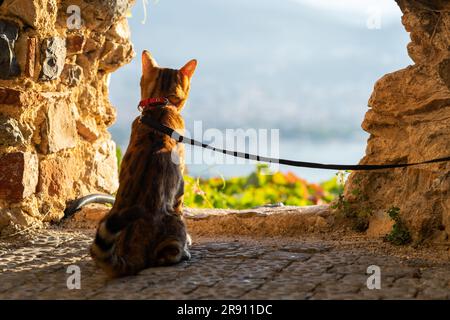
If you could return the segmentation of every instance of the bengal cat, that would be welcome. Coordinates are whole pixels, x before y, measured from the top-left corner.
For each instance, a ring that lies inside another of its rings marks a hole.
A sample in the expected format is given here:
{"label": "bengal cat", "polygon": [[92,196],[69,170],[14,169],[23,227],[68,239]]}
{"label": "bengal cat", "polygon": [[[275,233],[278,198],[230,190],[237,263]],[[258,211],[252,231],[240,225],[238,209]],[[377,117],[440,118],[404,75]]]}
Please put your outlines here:
{"label": "bengal cat", "polygon": [[[148,267],[174,264],[191,257],[188,248],[190,241],[182,215],[182,201],[184,192],[183,171],[184,150],[182,145],[177,145],[176,141],[141,123],[139,117],[133,121],[130,142],[122,162],[119,178],[119,187],[114,204],[111,210],[99,223],[96,236],[90,250],[92,258],[109,276],[116,277],[135,274]],[[149,116],[170,128],[184,129],[184,122],[180,113],[188,97],[191,79],[197,64],[196,60],[191,60],[179,70],[159,67],[148,51],[143,51],[142,56],[141,99],[164,97],[170,101],[168,105],[149,108],[143,112],[143,116]],[[181,159],[178,163],[172,159],[172,152]]]}

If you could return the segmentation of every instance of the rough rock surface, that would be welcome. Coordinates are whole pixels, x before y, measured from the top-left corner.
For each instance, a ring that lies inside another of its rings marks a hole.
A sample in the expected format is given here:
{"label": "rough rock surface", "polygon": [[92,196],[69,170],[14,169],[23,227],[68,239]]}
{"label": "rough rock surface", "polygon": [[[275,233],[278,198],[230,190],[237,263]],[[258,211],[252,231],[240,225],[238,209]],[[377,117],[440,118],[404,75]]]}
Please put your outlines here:
{"label": "rough rock surface", "polygon": [[[363,129],[370,133],[365,157],[361,160],[361,164],[417,162],[437,158],[450,156],[450,1],[396,0],[404,14],[402,21],[411,38],[411,42],[408,46],[408,52],[415,64],[406,68],[386,75],[377,82],[369,102],[369,109],[362,125]],[[400,207],[400,218],[405,222],[416,242],[430,238],[441,241],[449,241],[450,229],[450,162],[446,163],[425,165],[405,169],[387,170],[376,172],[356,172],[351,175],[346,186],[346,198],[356,204],[356,208],[363,208],[374,216],[384,214],[390,207]]]}
{"label": "rough rock surface", "polygon": [[22,144],[24,142],[24,138],[22,133],[19,127],[17,120],[10,118],[0,116],[0,145],[9,146],[14,146]]}
{"label": "rough rock surface", "polygon": [[113,193],[117,188],[117,165],[115,157],[115,145],[106,129],[115,121],[115,111],[108,99],[107,81],[109,74],[132,59],[134,52],[130,41],[126,13],[135,0],[3,0],[0,6],[0,217],[0,229],[14,229],[16,224],[20,225],[39,224],[43,221],[56,220],[62,216],[66,202],[79,196],[94,192]]}
{"label": "rough rock surface", "polygon": [[60,37],[52,37],[43,41],[41,56],[42,60],[42,67],[40,79],[45,80],[53,80],[58,78],[62,72],[65,63],[66,53],[66,46],[65,39]]}

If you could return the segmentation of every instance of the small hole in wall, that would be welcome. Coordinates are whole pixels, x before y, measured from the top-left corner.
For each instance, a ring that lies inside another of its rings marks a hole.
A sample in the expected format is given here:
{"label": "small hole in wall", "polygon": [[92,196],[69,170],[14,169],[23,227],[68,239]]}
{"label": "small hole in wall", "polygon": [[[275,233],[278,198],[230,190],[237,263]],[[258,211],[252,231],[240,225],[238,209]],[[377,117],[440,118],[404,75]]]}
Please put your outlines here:
{"label": "small hole in wall", "polygon": [[54,67],[56,64],[56,59],[54,58],[50,58],[47,63],[50,67]]}

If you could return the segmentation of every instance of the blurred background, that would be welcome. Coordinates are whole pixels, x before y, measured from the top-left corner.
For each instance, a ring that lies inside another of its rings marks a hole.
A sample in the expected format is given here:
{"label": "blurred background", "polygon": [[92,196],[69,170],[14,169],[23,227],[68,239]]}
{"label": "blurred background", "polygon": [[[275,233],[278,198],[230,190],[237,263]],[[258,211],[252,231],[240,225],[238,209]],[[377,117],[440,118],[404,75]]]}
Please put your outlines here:
{"label": "blurred background", "polygon": [[[405,50],[410,38],[401,24],[401,12],[394,0],[245,0],[212,1],[208,0],[148,0],[146,21],[143,1],[137,0],[129,19],[132,40],[137,55],[133,62],[113,73],[110,84],[110,98],[118,113],[117,122],[109,129],[114,139],[124,152],[128,144],[131,122],[138,114],[136,106],[140,97],[139,83],[141,72],[140,54],[145,48],[150,51],[161,66],[179,68],[192,58],[196,58],[199,64],[192,80],[190,99],[183,112],[188,130],[192,131],[195,121],[202,121],[204,130],[208,128],[229,129],[279,129],[280,137],[279,153],[281,157],[306,161],[355,164],[363,157],[368,136],[360,127],[374,83],[385,74],[403,68],[412,63]],[[205,177],[221,175],[227,177],[245,175],[255,170],[255,164],[215,165],[188,165],[190,175]],[[334,176],[337,172],[308,169],[297,169],[280,166],[281,171],[291,171],[311,182],[320,182]],[[187,153],[203,151],[187,146]]]}

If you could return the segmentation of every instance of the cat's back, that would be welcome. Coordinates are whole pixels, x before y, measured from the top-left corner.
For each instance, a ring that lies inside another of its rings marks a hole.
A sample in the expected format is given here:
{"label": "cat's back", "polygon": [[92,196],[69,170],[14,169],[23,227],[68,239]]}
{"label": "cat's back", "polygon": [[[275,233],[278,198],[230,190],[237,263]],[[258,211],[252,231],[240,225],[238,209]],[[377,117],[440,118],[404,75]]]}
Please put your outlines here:
{"label": "cat's back", "polygon": [[[116,203],[119,207],[124,207],[132,205],[139,204],[149,209],[155,209],[163,207],[173,202],[174,191],[182,179],[180,165],[177,161],[179,157],[178,154],[181,148],[177,148],[176,141],[167,136],[157,132],[140,122],[139,117],[133,122],[131,135],[129,145],[122,161],[119,180],[120,184],[116,199]],[[173,127],[183,125],[181,117],[177,115],[171,115],[170,110],[163,110],[153,115],[153,117],[165,125]]]}

